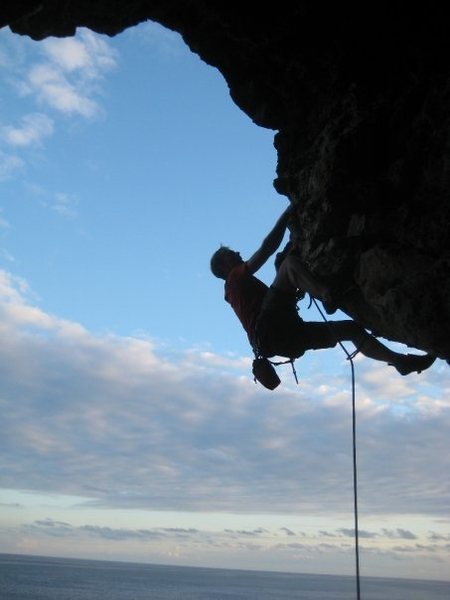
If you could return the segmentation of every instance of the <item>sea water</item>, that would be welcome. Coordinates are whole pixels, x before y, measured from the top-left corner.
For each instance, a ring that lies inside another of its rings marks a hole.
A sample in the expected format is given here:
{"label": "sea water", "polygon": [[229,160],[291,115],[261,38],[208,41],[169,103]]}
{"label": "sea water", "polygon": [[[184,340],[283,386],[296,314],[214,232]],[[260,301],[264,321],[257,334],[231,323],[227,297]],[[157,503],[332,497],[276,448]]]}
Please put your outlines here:
{"label": "sea water", "polygon": [[[0,600],[300,600],[351,600],[356,597],[356,580],[351,577],[297,574],[153,565],[0,554]],[[450,600],[450,582],[439,582],[415,580],[372,578],[362,577],[361,582],[361,600]]]}

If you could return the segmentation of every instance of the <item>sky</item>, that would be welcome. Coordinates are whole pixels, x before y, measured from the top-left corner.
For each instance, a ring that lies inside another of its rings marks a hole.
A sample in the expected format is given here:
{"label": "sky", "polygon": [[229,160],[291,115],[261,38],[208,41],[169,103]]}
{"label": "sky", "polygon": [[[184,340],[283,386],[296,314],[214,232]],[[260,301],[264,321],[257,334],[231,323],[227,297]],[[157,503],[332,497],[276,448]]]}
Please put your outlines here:
{"label": "sky", "polygon": [[[135,561],[152,563],[350,575],[354,573],[350,368],[341,349],[312,352],[296,362],[300,385],[296,385],[288,366],[278,368],[283,384],[273,393],[252,382],[251,353],[243,330],[223,298],[223,284],[209,273],[209,256],[222,242],[250,256],[289,202],[272,188],[277,164],[272,131],[257,127],[231,100],[223,76],[188,50],[179,35],[148,21],[111,39],[81,28],[74,38],[35,41],[12,34],[7,28],[0,30],[0,325],[2,340],[0,348],[0,552]],[[361,575],[448,579],[450,547],[449,480],[450,370],[440,359],[425,373],[401,378],[394,369],[358,356],[356,362]],[[305,320],[320,319],[304,300],[300,311]],[[268,283],[275,271],[267,264],[260,275]]]}

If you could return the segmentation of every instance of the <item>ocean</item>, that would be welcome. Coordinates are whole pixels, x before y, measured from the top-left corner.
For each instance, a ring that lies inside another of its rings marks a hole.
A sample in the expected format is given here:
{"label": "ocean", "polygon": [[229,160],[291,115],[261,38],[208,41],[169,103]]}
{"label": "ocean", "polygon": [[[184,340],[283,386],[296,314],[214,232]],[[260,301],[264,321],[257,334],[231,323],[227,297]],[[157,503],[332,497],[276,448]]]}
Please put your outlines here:
{"label": "ocean", "polygon": [[[0,554],[0,600],[300,600],[351,600],[356,597],[355,579],[351,577],[296,574],[154,565]],[[373,578],[362,577],[361,582],[361,600],[448,600],[450,596],[450,582]]]}

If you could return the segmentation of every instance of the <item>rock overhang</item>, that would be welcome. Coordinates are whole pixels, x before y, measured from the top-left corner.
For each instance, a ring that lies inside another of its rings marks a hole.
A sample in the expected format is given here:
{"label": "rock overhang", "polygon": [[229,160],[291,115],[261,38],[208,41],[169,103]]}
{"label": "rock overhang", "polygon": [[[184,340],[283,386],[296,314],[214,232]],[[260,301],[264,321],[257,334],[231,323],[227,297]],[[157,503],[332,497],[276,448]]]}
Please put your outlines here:
{"label": "rock overhang", "polygon": [[374,333],[450,359],[449,321],[450,315],[449,187],[450,179],[450,69],[446,60],[449,43],[443,7],[414,7],[401,2],[365,3],[363,7],[309,1],[283,2],[254,7],[202,0],[92,0],[88,1],[26,0],[0,9],[1,25],[9,25],[13,31],[36,39],[73,35],[80,26],[111,35],[149,19],[179,32],[191,49],[222,72],[229,86],[231,97],[258,125],[276,130],[275,143],[278,154],[276,189],[294,202],[296,217],[291,236],[311,270],[343,292],[342,308]]}

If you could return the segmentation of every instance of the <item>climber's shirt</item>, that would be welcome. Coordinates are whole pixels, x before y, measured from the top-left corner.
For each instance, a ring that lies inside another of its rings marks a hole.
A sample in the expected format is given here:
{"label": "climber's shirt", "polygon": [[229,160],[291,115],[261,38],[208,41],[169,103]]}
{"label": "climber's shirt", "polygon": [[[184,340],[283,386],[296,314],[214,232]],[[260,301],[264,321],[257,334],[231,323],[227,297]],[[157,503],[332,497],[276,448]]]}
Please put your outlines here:
{"label": "climber's shirt", "polygon": [[[247,264],[243,261],[231,270],[225,282],[225,300],[230,304],[247,334],[250,343],[256,353],[266,356],[278,355],[292,357],[303,353],[303,343],[299,343],[303,336],[299,329],[303,323],[296,310],[295,296],[286,294],[277,290],[273,286],[269,287],[249,272]],[[292,333],[297,332],[295,337],[296,346],[293,346]]]}
{"label": "climber's shirt", "polygon": [[260,280],[250,273],[246,262],[242,262],[234,267],[230,272],[225,283],[225,300],[230,304],[246,332],[250,342],[253,346],[254,329],[256,321],[261,309],[264,299],[269,288]]}
{"label": "climber's shirt", "polygon": [[333,347],[336,341],[329,326],[325,323],[305,323],[297,313],[295,295],[285,293],[273,287],[268,288],[265,284],[250,273],[247,264],[243,262],[234,267],[230,272],[225,283],[225,299],[232,307],[246,332],[251,345],[257,354],[268,357],[277,356],[293,358],[302,356],[306,350]]}

